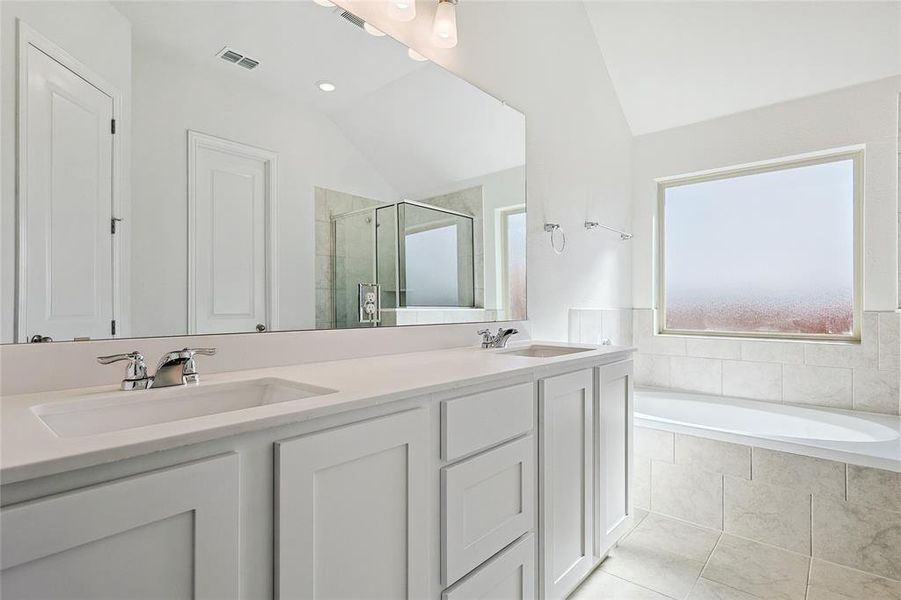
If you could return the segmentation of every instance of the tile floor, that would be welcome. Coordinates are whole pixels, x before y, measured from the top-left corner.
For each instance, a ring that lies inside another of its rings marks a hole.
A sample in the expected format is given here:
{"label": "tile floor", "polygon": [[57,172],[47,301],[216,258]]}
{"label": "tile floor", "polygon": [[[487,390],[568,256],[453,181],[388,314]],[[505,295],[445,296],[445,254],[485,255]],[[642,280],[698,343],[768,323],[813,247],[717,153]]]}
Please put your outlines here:
{"label": "tile floor", "polygon": [[778,548],[651,513],[641,511],[633,528],[594,573],[570,596],[570,600],[901,600],[901,583]]}

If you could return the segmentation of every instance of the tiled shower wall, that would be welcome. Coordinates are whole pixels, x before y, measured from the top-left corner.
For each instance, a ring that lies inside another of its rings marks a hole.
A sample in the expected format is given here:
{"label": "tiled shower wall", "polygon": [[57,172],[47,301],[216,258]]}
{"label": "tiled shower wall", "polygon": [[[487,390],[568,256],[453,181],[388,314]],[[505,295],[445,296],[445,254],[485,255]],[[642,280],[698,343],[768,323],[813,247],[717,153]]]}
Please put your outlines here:
{"label": "tiled shower wall", "polygon": [[[765,401],[804,404],[891,414],[901,414],[899,391],[901,356],[899,314],[895,312],[864,312],[862,322],[862,340],[860,344],[726,339],[654,335],[653,313],[650,309],[570,309],[570,341],[597,344],[606,338],[616,345],[635,345],[638,349],[635,358],[635,380],[638,385],[661,387],[708,394],[732,396]],[[631,328],[624,324],[631,319]]]}

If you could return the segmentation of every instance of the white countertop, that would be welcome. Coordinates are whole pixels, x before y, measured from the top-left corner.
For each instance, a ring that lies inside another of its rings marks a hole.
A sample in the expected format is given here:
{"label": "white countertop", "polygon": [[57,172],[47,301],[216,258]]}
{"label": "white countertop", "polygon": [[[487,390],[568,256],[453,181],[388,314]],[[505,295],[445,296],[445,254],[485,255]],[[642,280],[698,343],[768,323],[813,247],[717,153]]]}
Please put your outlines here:
{"label": "white countertop", "polygon": [[[59,401],[88,400],[92,397],[113,393],[152,395],[160,390],[118,392],[118,381],[107,386],[0,397],[0,482],[7,484],[250,431],[263,429],[490,381],[519,374],[530,374],[535,378],[591,363],[612,362],[628,358],[632,348],[603,346],[584,352],[547,358],[526,357],[473,347],[390,355],[223,373],[203,376],[199,386],[245,381],[269,377],[337,390],[335,393],[134,428],[78,437],[59,437],[32,411],[33,407]],[[522,345],[547,345],[585,348],[589,346],[531,341],[510,345],[510,350]]]}

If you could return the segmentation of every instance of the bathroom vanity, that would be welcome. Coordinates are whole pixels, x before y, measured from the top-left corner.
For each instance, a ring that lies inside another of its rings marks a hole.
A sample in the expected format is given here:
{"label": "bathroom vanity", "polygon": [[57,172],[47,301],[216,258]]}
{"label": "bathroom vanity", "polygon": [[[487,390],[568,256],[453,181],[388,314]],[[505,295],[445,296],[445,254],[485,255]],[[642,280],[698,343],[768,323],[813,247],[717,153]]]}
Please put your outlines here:
{"label": "bathroom vanity", "polygon": [[[630,349],[613,347],[589,348],[534,343],[501,350],[462,348],[216,374],[196,386],[118,392],[110,387],[5,397],[2,408],[2,593],[5,598],[95,597],[138,598],[563,598],[597,565],[630,521],[632,395]],[[214,412],[205,407],[219,394],[222,399]]]}

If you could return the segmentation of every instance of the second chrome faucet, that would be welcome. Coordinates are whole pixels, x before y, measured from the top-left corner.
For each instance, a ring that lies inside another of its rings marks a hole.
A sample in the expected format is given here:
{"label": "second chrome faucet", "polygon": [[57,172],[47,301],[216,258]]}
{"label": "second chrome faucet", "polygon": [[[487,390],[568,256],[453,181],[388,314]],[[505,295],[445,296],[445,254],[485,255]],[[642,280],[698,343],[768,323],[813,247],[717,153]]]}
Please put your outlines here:
{"label": "second chrome faucet", "polygon": [[199,375],[196,369],[195,355],[213,355],[217,352],[215,348],[186,348],[165,353],[158,363],[155,375],[148,375],[144,357],[139,351],[97,357],[99,364],[110,364],[122,361],[128,361],[125,378],[121,382],[121,390],[136,390],[194,384],[199,383]]}

